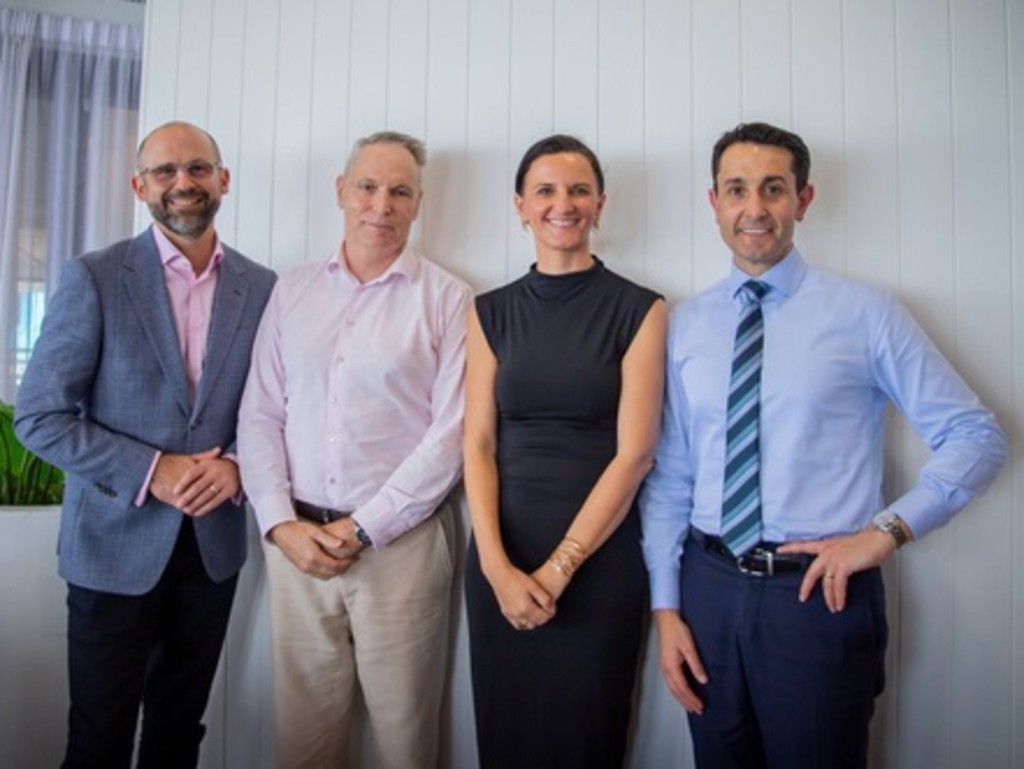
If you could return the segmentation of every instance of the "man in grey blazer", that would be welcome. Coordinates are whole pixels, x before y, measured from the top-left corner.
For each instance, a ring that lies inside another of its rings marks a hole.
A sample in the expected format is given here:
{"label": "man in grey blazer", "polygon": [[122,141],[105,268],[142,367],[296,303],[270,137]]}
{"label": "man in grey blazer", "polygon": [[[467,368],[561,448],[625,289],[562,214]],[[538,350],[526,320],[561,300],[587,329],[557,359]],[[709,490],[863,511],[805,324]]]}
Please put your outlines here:
{"label": "man in grey blazer", "polygon": [[140,143],[132,185],[138,199],[148,205],[156,224],[137,237],[69,261],[64,270],[18,394],[15,428],[26,445],[67,472],[58,549],[60,574],[68,583],[68,662],[71,702],[65,767],[129,767],[140,705],[144,711],[138,762],[139,767],[195,767],[204,728],[201,723],[225,633],[238,574],[246,556],[246,520],[234,452],[238,404],[249,366],[251,344],[276,276],[220,242],[213,221],[231,179],[213,137],[195,126],[175,121],[155,129]]}

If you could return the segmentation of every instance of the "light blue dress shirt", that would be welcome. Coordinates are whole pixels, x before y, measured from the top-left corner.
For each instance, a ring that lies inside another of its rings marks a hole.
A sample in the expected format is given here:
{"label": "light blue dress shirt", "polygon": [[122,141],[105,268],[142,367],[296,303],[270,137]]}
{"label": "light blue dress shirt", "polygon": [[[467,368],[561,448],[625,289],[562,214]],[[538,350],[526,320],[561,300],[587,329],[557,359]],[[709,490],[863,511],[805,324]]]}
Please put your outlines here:
{"label": "light blue dress shirt", "polygon": [[[919,538],[947,522],[964,505],[987,488],[1007,458],[1007,442],[992,413],[988,411],[907,312],[888,293],[808,265],[796,249],[760,278],[772,287],[762,303],[765,329],[761,393],[761,476],[764,541],[781,542],[849,534],[864,528],[885,505],[882,494],[884,421],[887,401],[892,401],[933,453],[913,486],[890,506]],[[690,525],[708,534],[720,533],[725,446],[725,415],[734,331],[741,307],[737,289],[750,277],[734,266],[730,276],[673,309],[669,326],[666,400],[656,464],[645,482],[640,499],[645,556],[650,576],[653,609],[679,607],[679,562]]]}

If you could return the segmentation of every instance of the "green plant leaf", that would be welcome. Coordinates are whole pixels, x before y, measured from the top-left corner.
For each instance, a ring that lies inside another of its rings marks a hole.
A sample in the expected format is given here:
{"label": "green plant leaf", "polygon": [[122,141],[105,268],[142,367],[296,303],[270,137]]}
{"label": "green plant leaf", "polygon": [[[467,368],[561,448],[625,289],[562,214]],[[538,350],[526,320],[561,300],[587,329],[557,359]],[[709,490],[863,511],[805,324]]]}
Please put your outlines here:
{"label": "green plant leaf", "polygon": [[13,430],[14,408],[0,400],[0,505],[52,505],[61,503],[65,476],[61,470],[46,462],[23,446],[18,440]]}

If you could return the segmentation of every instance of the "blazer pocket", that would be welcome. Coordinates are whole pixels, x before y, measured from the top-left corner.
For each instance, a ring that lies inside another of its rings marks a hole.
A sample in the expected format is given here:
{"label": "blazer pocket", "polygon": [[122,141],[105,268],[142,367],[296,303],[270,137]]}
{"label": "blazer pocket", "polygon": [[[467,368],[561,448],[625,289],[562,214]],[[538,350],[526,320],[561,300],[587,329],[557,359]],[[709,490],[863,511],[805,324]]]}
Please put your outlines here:
{"label": "blazer pocket", "polygon": [[114,490],[102,484],[94,483],[93,485],[95,489],[105,496],[109,498],[116,498],[118,493]]}

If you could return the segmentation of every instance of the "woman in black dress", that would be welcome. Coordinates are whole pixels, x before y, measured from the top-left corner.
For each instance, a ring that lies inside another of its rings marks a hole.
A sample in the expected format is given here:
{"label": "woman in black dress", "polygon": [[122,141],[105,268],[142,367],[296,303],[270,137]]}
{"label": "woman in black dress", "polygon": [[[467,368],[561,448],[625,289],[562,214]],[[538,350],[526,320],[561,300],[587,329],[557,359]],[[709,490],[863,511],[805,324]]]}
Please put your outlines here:
{"label": "woman in black dress", "polygon": [[619,768],[624,761],[642,631],[647,613],[647,585],[634,497],[652,462],[658,432],[663,388],[666,313],[660,296],[609,271],[590,251],[589,233],[597,227],[605,200],[603,172],[593,152],[574,137],[556,135],[537,142],[524,156],[516,176],[515,207],[524,226],[534,233],[537,261],[525,277],[478,297],[468,327],[465,438],[465,482],[474,530],[465,575],[478,747],[482,769]]}

